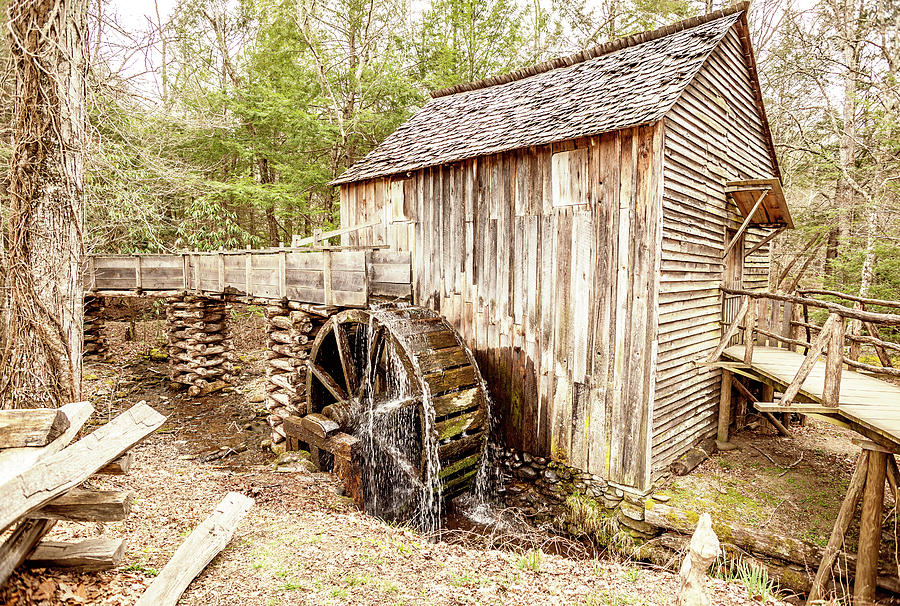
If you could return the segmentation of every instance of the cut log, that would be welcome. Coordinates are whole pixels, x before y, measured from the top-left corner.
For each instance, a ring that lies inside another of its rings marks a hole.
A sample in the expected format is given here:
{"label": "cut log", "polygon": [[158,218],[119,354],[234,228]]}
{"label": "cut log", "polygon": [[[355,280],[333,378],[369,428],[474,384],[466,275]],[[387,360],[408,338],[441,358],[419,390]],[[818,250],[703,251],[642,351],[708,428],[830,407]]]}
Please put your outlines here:
{"label": "cut log", "polygon": [[192,581],[230,541],[239,523],[254,504],[253,500],[235,491],[227,494],[210,516],[195,529],[184,543],[180,546],[161,572],[137,602],[135,606],[175,606],[182,594]]}
{"label": "cut log", "polygon": [[42,458],[54,454],[68,445],[78,432],[94,410],[92,405],[88,402],[78,402],[65,405],[58,409],[66,415],[69,425],[65,431],[51,443],[43,447],[26,447],[11,449],[0,450],[0,485],[32,466]]}
{"label": "cut log", "polygon": [[0,504],[0,532],[9,527],[13,522],[81,483],[107,463],[115,459],[162,425],[166,418],[144,403],[139,403],[78,442],[58,452],[43,459],[36,464],[0,486],[0,492],[4,497]]}
{"label": "cut log", "polygon": [[95,538],[73,543],[46,541],[42,541],[26,559],[26,565],[37,568],[58,568],[73,569],[83,571],[95,571],[113,568],[120,563],[124,552],[124,539]]}
{"label": "cut log", "polygon": [[108,475],[124,475],[128,474],[134,461],[134,456],[133,452],[128,452],[100,468],[95,474]]}
{"label": "cut log", "polygon": [[54,499],[39,509],[28,514],[27,518],[78,521],[95,521],[100,522],[119,521],[125,519],[129,514],[134,495],[128,491],[111,491],[75,489]]}
{"label": "cut log", "polygon": [[0,410],[0,448],[37,447],[45,446],[64,433],[69,426],[69,421],[65,413],[60,409],[22,409]]}
{"label": "cut log", "polygon": [[680,476],[686,475],[692,471],[700,464],[717,451],[716,440],[711,439],[707,439],[688,451],[677,460],[671,464],[670,468],[673,474]]}

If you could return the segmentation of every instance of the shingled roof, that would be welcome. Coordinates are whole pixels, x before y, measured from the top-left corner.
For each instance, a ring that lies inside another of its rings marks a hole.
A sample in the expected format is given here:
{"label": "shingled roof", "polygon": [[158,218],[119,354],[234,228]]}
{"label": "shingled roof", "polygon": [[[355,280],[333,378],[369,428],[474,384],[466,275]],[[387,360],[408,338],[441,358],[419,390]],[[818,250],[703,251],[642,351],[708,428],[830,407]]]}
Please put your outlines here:
{"label": "shingled roof", "polygon": [[747,8],[745,3],[728,9],[608,43],[564,59],[559,59],[502,76],[437,91],[429,102],[371,152],[333,182],[337,184],[379,177],[510,150],[588,136],[654,122],[666,114],[715,48]]}

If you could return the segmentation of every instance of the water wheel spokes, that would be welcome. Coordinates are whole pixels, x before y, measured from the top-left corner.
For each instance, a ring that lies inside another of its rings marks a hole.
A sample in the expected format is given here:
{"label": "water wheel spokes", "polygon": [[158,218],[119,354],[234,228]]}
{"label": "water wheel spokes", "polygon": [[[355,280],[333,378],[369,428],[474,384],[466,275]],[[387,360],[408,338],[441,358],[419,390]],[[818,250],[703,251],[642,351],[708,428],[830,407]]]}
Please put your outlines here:
{"label": "water wheel spokes", "polygon": [[436,495],[453,496],[472,484],[487,434],[487,398],[475,361],[454,329],[435,313],[421,308],[395,308],[374,310],[346,310],[335,315],[316,336],[307,365],[307,414],[318,414],[328,418],[358,442],[362,473],[360,488],[366,512],[390,519],[406,519],[437,501]]}

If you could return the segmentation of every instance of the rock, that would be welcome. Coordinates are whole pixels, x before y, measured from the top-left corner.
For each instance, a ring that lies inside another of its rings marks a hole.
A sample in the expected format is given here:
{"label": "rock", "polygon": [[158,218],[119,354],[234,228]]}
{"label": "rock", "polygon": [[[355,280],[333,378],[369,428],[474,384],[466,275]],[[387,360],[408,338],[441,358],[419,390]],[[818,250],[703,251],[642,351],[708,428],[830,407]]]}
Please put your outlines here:
{"label": "rock", "polygon": [[653,493],[651,498],[656,501],[663,503],[669,502],[671,500],[671,496],[663,493]]}
{"label": "rock", "polygon": [[261,392],[251,392],[248,397],[248,402],[253,403],[260,403],[264,402],[265,398],[265,394]]}
{"label": "rock", "polygon": [[271,444],[270,447],[271,450],[274,454],[279,455],[287,451],[287,446],[286,442],[282,442],[277,444]]}
{"label": "rock", "polygon": [[558,478],[557,473],[552,469],[547,468],[544,472],[543,476],[546,481],[550,483],[558,483]]}
{"label": "rock", "polygon": [[534,457],[534,462],[539,465],[546,465],[547,461],[546,458],[540,457]]}
{"label": "rock", "polygon": [[624,500],[620,503],[619,510],[622,514],[635,521],[644,521],[644,507],[636,505],[627,500]]}
{"label": "rock", "polygon": [[598,498],[607,509],[616,509],[621,502],[621,498],[616,498],[608,494],[610,493],[604,493]]}
{"label": "rock", "polygon": [[539,474],[536,470],[529,466],[522,466],[516,470],[516,475],[521,478],[528,480],[533,480],[537,478]]}
{"label": "rock", "polygon": [[310,459],[304,459],[300,461],[300,466],[306,470],[311,473],[315,473],[319,472],[318,466]]}
{"label": "rock", "polygon": [[531,454],[526,452],[523,452],[522,457],[523,462],[526,464],[531,464],[533,460],[533,458]]}
{"label": "rock", "polygon": [[616,498],[624,498],[624,491],[621,489],[617,487],[613,487],[613,492]]}
{"label": "rock", "polygon": [[660,529],[644,521],[634,519],[625,514],[625,513],[621,506],[616,512],[616,516],[619,523],[622,526],[645,535],[654,536],[660,532]]}

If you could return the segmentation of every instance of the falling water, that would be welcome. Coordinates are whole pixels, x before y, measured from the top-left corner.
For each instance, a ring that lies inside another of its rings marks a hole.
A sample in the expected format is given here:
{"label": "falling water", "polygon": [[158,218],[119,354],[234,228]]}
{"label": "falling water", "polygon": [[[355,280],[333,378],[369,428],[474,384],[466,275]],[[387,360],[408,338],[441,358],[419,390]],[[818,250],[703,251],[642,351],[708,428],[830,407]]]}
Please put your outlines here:
{"label": "falling water", "polygon": [[[369,326],[360,329],[355,345],[356,360],[368,360],[376,332],[381,326],[390,337],[383,340],[387,348],[385,372],[378,383],[377,372],[367,372],[365,368],[356,369],[365,384],[358,412],[353,416],[360,420],[355,431],[363,446],[367,480],[366,510],[385,518],[403,521],[425,532],[431,532],[439,529],[442,512],[442,488],[440,478],[439,446],[431,391],[415,355],[407,357],[402,351],[411,351],[408,315],[395,308],[371,310]],[[495,466],[491,465],[487,455],[487,432],[485,432],[481,463],[475,478],[473,503],[487,506],[488,497],[494,485]],[[487,399],[488,390],[481,375],[476,374]],[[487,418],[491,419],[491,403],[486,400]],[[409,404],[421,394],[421,406]],[[397,340],[398,348],[390,347],[391,339]],[[465,348],[470,360],[474,360],[470,351]]]}

